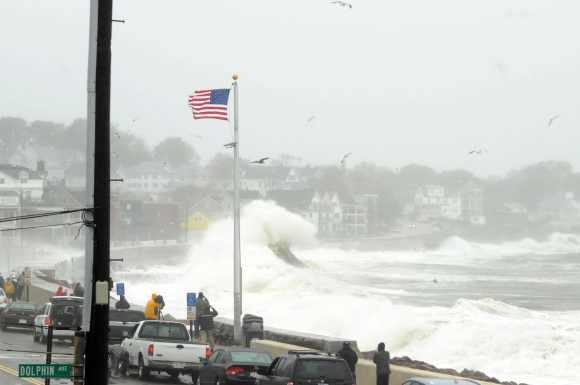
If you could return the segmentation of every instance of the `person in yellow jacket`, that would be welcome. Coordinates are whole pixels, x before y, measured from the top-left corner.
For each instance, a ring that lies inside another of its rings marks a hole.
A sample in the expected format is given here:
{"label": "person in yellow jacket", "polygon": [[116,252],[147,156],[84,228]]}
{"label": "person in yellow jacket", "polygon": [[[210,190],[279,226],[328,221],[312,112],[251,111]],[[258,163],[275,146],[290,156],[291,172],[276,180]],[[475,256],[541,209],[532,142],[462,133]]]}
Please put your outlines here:
{"label": "person in yellow jacket", "polygon": [[13,281],[10,278],[6,280],[4,284],[4,290],[8,298],[12,299],[14,298],[16,288]]}
{"label": "person in yellow jacket", "polygon": [[151,320],[159,320],[161,317],[161,310],[164,308],[165,304],[162,296],[152,292],[151,299],[147,303],[144,311],[146,319]]}

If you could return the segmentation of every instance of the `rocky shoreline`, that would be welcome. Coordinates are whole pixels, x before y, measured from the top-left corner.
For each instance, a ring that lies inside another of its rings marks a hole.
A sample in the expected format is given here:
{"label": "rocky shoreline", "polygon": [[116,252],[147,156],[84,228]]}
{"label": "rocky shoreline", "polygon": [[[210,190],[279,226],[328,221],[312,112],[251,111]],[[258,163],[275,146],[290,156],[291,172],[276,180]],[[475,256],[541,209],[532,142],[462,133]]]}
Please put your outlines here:
{"label": "rocky shoreline", "polygon": [[[525,383],[520,383],[513,381],[502,381],[488,375],[480,371],[469,369],[463,369],[461,372],[454,369],[440,368],[425,362],[414,360],[406,356],[402,357],[395,357],[391,359],[391,364],[420,370],[458,376],[478,381],[482,381],[504,385],[530,385]],[[374,351],[367,352],[361,352],[361,356],[366,359],[372,360]]]}

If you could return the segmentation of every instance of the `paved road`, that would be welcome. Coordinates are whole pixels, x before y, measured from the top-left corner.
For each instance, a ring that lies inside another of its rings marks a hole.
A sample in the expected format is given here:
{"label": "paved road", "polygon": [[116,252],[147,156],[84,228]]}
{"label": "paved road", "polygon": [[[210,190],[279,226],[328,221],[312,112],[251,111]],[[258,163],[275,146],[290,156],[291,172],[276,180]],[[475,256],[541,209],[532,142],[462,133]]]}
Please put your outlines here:
{"label": "paved road", "polygon": [[[18,365],[24,363],[45,363],[45,357],[46,345],[35,343],[32,339],[31,331],[24,329],[9,329],[5,331],[0,331],[0,385],[44,385],[44,379],[18,379]],[[129,385],[152,384],[162,385],[169,384],[192,384],[190,376],[180,376],[176,381],[166,374],[157,375],[153,374],[147,381],[142,381],[133,376],[118,378],[111,378],[108,384],[115,385]],[[53,363],[72,363],[73,357],[72,358],[73,349],[70,343],[61,343],[56,341],[53,348],[54,353],[53,358]],[[73,383],[69,380],[51,379],[51,385],[70,385]]]}

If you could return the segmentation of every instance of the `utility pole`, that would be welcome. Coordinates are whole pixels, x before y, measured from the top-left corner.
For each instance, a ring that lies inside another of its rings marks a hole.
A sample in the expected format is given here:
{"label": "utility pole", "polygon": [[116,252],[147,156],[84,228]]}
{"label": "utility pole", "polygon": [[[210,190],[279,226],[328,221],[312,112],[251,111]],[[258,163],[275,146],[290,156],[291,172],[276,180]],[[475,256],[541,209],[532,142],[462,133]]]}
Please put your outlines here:
{"label": "utility pole", "polygon": [[[86,338],[85,361],[85,372],[84,381],[85,385],[106,385],[108,381],[108,340],[109,306],[108,301],[110,273],[110,123],[111,40],[112,28],[112,0],[91,0],[91,20],[92,28],[96,16],[96,49],[95,53],[94,94],[94,117],[89,115],[89,119],[94,119],[94,133],[88,133],[90,142],[90,135],[94,134],[94,141],[93,216],[94,226],[93,230],[92,269],[91,287],[86,287],[86,291],[90,291],[91,310],[90,327]],[[92,154],[89,148],[87,161]],[[90,45],[95,43],[92,35]],[[91,47],[89,53],[89,62],[91,59]],[[91,61],[89,63],[89,71],[91,71]]]}

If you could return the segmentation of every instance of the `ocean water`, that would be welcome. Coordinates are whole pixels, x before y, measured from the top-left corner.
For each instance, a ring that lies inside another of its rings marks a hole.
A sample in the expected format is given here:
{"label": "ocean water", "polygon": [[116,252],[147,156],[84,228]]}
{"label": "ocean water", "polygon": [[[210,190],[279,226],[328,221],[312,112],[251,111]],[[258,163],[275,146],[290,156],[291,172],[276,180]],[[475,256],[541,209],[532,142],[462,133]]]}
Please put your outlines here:
{"label": "ocean water", "polygon": [[[373,350],[378,342],[384,341],[394,356],[406,355],[441,367],[477,369],[500,379],[539,385],[580,385],[580,338],[580,236],[554,233],[545,243],[528,239],[500,244],[477,244],[455,237],[449,238],[436,250],[362,252],[335,248],[319,244],[315,239],[315,229],[308,222],[270,202],[255,201],[244,208],[242,214],[242,251],[245,312],[260,314],[270,326],[355,339],[362,350]],[[200,242],[192,247],[187,258],[179,264],[154,263],[147,267],[129,268],[115,273],[114,280],[125,281],[128,298],[133,302],[145,303],[152,291],[163,294],[169,312],[177,316],[185,317],[185,293],[203,291],[223,317],[231,317],[233,313],[232,285],[233,269],[232,219],[214,223]],[[267,247],[269,233],[273,238],[289,240],[296,255],[307,264],[306,268],[292,267],[277,258]]]}

